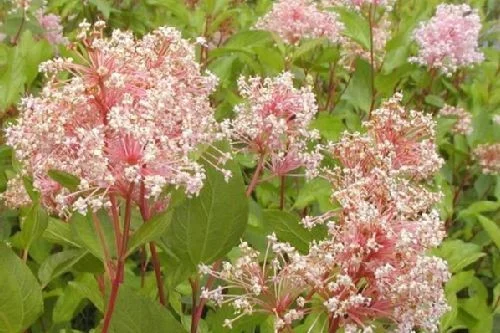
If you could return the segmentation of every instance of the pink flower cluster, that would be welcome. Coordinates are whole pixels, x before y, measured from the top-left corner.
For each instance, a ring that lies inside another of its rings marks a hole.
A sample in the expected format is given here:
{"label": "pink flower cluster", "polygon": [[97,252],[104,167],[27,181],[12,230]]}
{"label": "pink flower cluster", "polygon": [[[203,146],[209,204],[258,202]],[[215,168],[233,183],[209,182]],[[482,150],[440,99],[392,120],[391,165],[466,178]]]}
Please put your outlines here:
{"label": "pink flower cluster", "polygon": [[35,14],[37,19],[44,31],[43,36],[50,44],[54,45],[63,44],[67,44],[68,40],[63,35],[63,28],[61,24],[61,19],[59,15],[49,14],[45,15],[41,9]]}
{"label": "pink flower cluster", "polygon": [[456,121],[451,131],[455,134],[469,135],[473,132],[472,122],[472,118],[471,114],[467,112],[462,108],[458,107],[453,107],[446,104],[439,112],[440,116],[453,118],[457,120]]}
{"label": "pink flower cluster", "polygon": [[257,22],[256,28],[271,31],[276,33],[286,42],[290,44],[298,44],[302,39],[323,37],[336,44],[340,39],[340,35],[344,25],[340,22],[336,13],[324,11],[320,10],[314,2],[310,0],[279,0],[273,4],[272,10]]}
{"label": "pink flower cluster", "polygon": [[236,118],[222,122],[222,128],[231,139],[235,148],[239,147],[258,156],[275,175],[284,175],[300,167],[306,167],[308,174],[312,176],[323,158],[319,152],[320,146],[316,145],[312,150],[308,147],[310,142],[319,138],[319,133],[315,130],[309,129],[310,123],[314,118],[318,110],[314,94],[311,87],[294,88],[292,74],[284,73],[277,77],[263,79],[259,77],[247,78],[241,77],[238,82],[239,90],[245,101],[235,107]]}
{"label": "pink flower cluster", "polygon": [[363,9],[361,8],[365,7],[373,6],[382,7],[389,11],[392,10],[392,6],[395,0],[323,0],[323,4],[326,6],[346,6],[354,8],[358,10]]}
{"label": "pink flower cluster", "polygon": [[450,75],[459,68],[463,67],[467,67],[484,60],[484,54],[478,50],[478,39],[481,28],[480,18],[476,10],[465,4],[460,5],[442,4],[437,7],[436,15],[427,22],[421,23],[420,27],[415,30],[414,37],[419,47],[419,52],[417,56],[409,59],[410,61],[415,62],[433,69],[438,69],[445,73]]}
{"label": "pink flower cluster", "polygon": [[476,159],[478,163],[481,168],[483,173],[495,175],[496,174],[500,174],[500,143],[495,143],[491,144],[483,144],[476,147],[473,152]]}
{"label": "pink flower cluster", "polygon": [[[92,27],[85,22],[81,26],[85,50],[78,59],[58,58],[42,64],[40,68],[50,78],[39,97],[30,96],[21,100],[19,121],[6,129],[7,142],[14,149],[24,168],[23,173],[32,176],[35,189],[41,193],[44,204],[53,211],[64,215],[75,209],[83,214],[90,208],[96,210],[109,204],[108,193],[138,198],[140,190],[146,198],[157,198],[166,184],[184,188],[188,194],[196,194],[201,189],[205,175],[204,167],[193,159],[193,153],[199,151],[200,145],[208,145],[221,138],[208,97],[218,83],[215,76],[201,73],[199,64],[195,60],[194,47],[173,28],[161,28],[137,40],[129,33],[114,30],[110,39],[102,37],[103,21]],[[48,172],[53,169],[79,177],[80,183],[76,192],[65,188],[49,177]],[[68,73],[70,77],[64,76],[59,73]]]}
{"label": "pink flower cluster", "polygon": [[[340,162],[337,167],[324,169],[322,176],[331,181],[333,188],[332,199],[340,205],[340,209],[326,213],[321,216],[307,217],[302,221],[308,229],[320,224],[328,225],[329,235],[325,240],[311,243],[308,253],[302,254],[287,243],[278,242],[274,235],[269,237],[269,247],[264,256],[264,264],[259,264],[259,254],[243,243],[244,253],[234,264],[224,263],[221,273],[202,265],[200,271],[230,282],[231,294],[223,293],[223,286],[211,291],[204,290],[202,297],[214,300],[217,304],[230,303],[240,316],[258,311],[275,315],[275,332],[284,332],[292,329],[294,321],[302,319],[305,314],[317,310],[319,299],[323,310],[328,313],[330,332],[342,327],[348,332],[371,331],[373,321],[379,319],[393,321],[400,332],[413,332],[417,327],[432,332],[437,331],[439,319],[448,309],[443,288],[450,275],[444,260],[426,255],[429,249],[439,245],[445,235],[439,214],[432,206],[442,198],[440,194],[432,191],[425,181],[442,166],[442,162],[435,150],[434,123],[430,117],[415,111],[406,112],[400,105],[401,96],[397,95],[373,112],[371,120],[366,123],[367,134],[346,134],[339,143],[331,145],[332,157]],[[234,319],[228,319],[227,324],[231,325]]]}

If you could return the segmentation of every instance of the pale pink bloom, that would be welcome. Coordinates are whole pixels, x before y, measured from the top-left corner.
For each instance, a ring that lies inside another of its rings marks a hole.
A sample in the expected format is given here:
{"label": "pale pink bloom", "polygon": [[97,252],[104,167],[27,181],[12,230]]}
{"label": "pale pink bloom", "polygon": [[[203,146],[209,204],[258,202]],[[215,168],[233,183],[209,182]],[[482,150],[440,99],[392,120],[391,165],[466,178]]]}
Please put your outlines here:
{"label": "pale pink bloom", "polygon": [[[213,291],[204,291],[205,296],[220,304],[228,301],[232,303],[239,317],[256,311],[275,312],[275,332],[285,332],[292,329],[293,318],[300,320],[305,313],[324,311],[329,318],[330,330],[342,328],[349,332],[360,331],[371,332],[371,324],[379,320],[390,323],[401,332],[413,332],[419,328],[432,332],[437,331],[440,317],[449,310],[445,298],[443,286],[450,276],[445,261],[426,255],[428,250],[440,244],[445,233],[439,214],[433,207],[442,197],[429,189],[427,181],[439,168],[442,162],[436,153],[434,123],[431,118],[415,111],[407,112],[401,105],[401,95],[396,95],[372,113],[372,119],[366,123],[366,134],[345,134],[338,144],[331,144],[331,157],[339,162],[335,168],[322,168],[321,176],[332,182],[332,203],[339,208],[320,216],[306,217],[303,223],[308,229],[322,223],[328,226],[328,236],[324,240],[311,243],[307,254],[301,254],[286,243],[279,243],[274,235],[269,237],[272,252],[265,252],[263,266],[258,263],[259,253],[244,246],[244,252],[234,265],[228,264],[219,272],[203,266],[202,272],[229,282],[227,288],[236,292],[224,293],[221,287]],[[277,294],[266,295],[263,291],[277,289]],[[269,254],[276,258],[271,265],[267,264]]]}
{"label": "pale pink bloom", "polygon": [[[46,206],[60,214],[68,214],[73,209],[85,213],[88,208],[97,209],[110,204],[106,194],[111,193],[138,198],[141,186],[145,186],[144,195],[148,198],[157,198],[167,184],[184,188],[189,195],[199,193],[205,178],[204,167],[192,158],[200,145],[209,145],[220,138],[209,97],[218,81],[211,73],[203,74],[196,60],[193,45],[181,38],[180,32],[172,28],[161,28],[137,40],[128,32],[114,31],[111,38],[102,38],[102,23],[96,23],[95,32],[84,21],[81,35],[85,49],[79,64],[69,59],[55,59],[41,65],[41,69],[50,79],[38,97],[27,97],[21,102],[19,120],[6,130],[7,143],[14,148],[26,172],[33,176],[34,187],[39,191]],[[73,192],[60,186],[47,175],[50,169],[61,170],[76,176],[81,180],[78,190]],[[63,81],[57,76],[58,72],[69,72],[69,79]],[[90,31],[92,38],[86,36]]]}
{"label": "pale pink bloom", "polygon": [[431,116],[414,110],[405,110],[401,105],[402,94],[396,94],[394,97],[383,103],[381,107],[372,112],[372,118],[365,124],[375,139],[379,148],[378,149],[383,156],[390,160],[392,170],[395,172],[402,172],[420,178],[425,178],[439,170],[444,163],[437,153],[437,147],[434,141],[435,135],[435,122]]}
{"label": "pale pink bloom", "polygon": [[322,3],[326,6],[346,6],[354,8],[358,10],[371,6],[383,7],[387,10],[392,10],[392,6],[395,0],[323,0]]}
{"label": "pale pink bloom", "polygon": [[8,180],[6,190],[0,194],[0,200],[4,201],[4,202],[8,207],[17,208],[30,205],[32,201],[25,188],[22,176],[17,174],[15,177]]}
{"label": "pale pink bloom", "polygon": [[32,0],[12,0],[11,2],[13,6],[13,10],[21,10],[26,12],[30,7],[32,3]]}
{"label": "pale pink bloom", "polygon": [[473,153],[478,163],[481,168],[483,173],[488,174],[500,174],[500,143],[494,143],[492,144],[483,144],[478,146],[474,149]]}
{"label": "pale pink bloom", "polygon": [[234,119],[224,121],[222,125],[228,135],[232,140],[235,147],[241,146],[245,150],[263,158],[266,165],[275,175],[284,175],[302,166],[306,168],[309,173],[314,173],[322,158],[318,146],[311,149],[307,145],[319,137],[318,132],[309,128],[318,110],[314,95],[311,87],[294,88],[292,74],[284,73],[278,77],[261,79],[260,77],[246,78],[242,77],[238,82],[240,93],[245,101],[235,107],[236,114]]}
{"label": "pale pink bloom", "polygon": [[440,116],[446,117],[450,117],[456,119],[456,121],[451,131],[455,134],[469,135],[473,132],[472,123],[472,118],[471,114],[467,112],[462,108],[458,107],[453,107],[446,104],[439,112]]}
{"label": "pale pink bloom", "polygon": [[468,67],[483,61],[484,57],[483,53],[478,50],[478,43],[479,33],[481,29],[481,22],[477,10],[472,8],[466,4],[456,5],[446,4],[442,4],[437,7],[436,15],[428,21],[421,23],[420,27],[415,30],[414,37],[419,47],[419,52],[417,56],[409,59],[410,61],[415,62],[433,69],[438,69],[445,73],[450,75],[458,69],[464,67]]}
{"label": "pale pink bloom", "polygon": [[[321,216],[305,218],[305,227],[323,223],[328,225],[330,238],[311,246],[308,254],[291,263],[296,275],[302,276],[324,302],[325,308],[341,327],[364,327],[377,318],[392,320],[402,332],[411,332],[417,327],[436,332],[439,319],[449,309],[445,301],[443,285],[450,276],[443,260],[424,256],[428,250],[439,245],[445,235],[443,224],[437,211],[431,207],[442,198],[440,194],[429,191],[424,181],[438,170],[443,163],[436,153],[434,123],[431,118],[415,111],[407,112],[401,105],[401,95],[396,95],[372,113],[372,118],[366,124],[367,134],[347,134],[337,143],[331,145],[332,158],[337,159],[341,164],[333,169],[325,169],[322,175],[331,181],[333,189],[332,198],[341,208]],[[435,275],[429,279],[428,272]]]}
{"label": "pale pink bloom", "polygon": [[61,24],[61,17],[57,15],[51,14],[44,14],[43,10],[41,9],[36,12],[36,17],[39,23],[44,31],[43,33],[44,37],[50,44],[54,45],[63,44],[67,44],[68,40],[63,35],[63,28]]}
{"label": "pale pink bloom", "polygon": [[340,21],[336,13],[325,11],[321,11],[313,1],[309,0],[279,0],[273,4],[272,10],[257,22],[256,28],[271,31],[276,33],[286,42],[290,44],[297,44],[303,39],[324,37],[335,44],[339,41],[341,32],[343,29],[343,25]]}

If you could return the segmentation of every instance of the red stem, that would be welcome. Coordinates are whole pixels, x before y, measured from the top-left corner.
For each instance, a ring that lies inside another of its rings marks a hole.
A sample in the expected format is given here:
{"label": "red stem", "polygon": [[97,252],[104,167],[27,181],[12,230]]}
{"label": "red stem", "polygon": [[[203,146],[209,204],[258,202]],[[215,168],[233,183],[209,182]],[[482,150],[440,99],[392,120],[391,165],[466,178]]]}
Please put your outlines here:
{"label": "red stem", "polygon": [[[207,298],[200,299],[199,305],[196,305],[196,295],[198,287],[198,283],[190,280],[193,296],[193,308],[191,324],[191,333],[197,333],[198,326],[203,312],[204,307],[207,301]],[[207,280],[205,287],[207,290],[211,289],[213,284],[215,281],[215,277],[211,275]],[[218,270],[221,264],[221,260],[217,260],[212,266],[212,270]]]}
{"label": "red stem", "polygon": [[[166,300],[161,272],[161,266],[160,262],[154,242],[150,242],[149,244],[151,255],[151,261],[153,265],[154,269],[159,298],[160,303],[165,306],[166,304]],[[140,209],[141,215],[145,223],[147,223],[151,217],[151,212],[148,206],[148,203],[145,196],[145,186],[144,182],[141,182],[140,191]]]}
{"label": "red stem", "polygon": [[118,254],[118,258],[117,271],[113,279],[110,297],[107,305],[105,313],[103,326],[102,333],[106,333],[108,332],[115,306],[118,293],[120,286],[123,281],[124,274],[124,270],[127,248],[129,235],[130,231],[131,217],[132,199],[132,195],[134,184],[130,184],[130,185],[126,200],[124,222],[124,231],[121,239],[120,250]]}
{"label": "red stem", "polygon": [[334,318],[332,314],[329,318],[329,328],[328,332],[330,333],[334,333],[338,330],[340,322],[340,317]]}
{"label": "red stem", "polygon": [[284,175],[282,175],[280,179],[280,210],[282,210],[284,209],[285,201],[285,186],[286,176]]}
{"label": "red stem", "polygon": [[264,159],[265,155],[261,154],[258,161],[257,167],[254,173],[251,181],[247,188],[246,192],[246,196],[249,198],[258,183],[261,172],[262,172]]}

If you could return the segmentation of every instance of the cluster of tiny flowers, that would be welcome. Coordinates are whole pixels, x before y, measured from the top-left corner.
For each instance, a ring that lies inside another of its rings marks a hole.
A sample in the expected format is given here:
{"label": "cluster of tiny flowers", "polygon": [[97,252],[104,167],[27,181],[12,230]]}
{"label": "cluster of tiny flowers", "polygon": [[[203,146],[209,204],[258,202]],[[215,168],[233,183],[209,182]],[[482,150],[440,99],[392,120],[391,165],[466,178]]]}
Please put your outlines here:
{"label": "cluster of tiny flowers", "polygon": [[68,40],[63,35],[63,28],[61,24],[61,20],[60,16],[52,14],[44,14],[43,10],[41,9],[36,12],[36,17],[43,30],[44,30],[43,35],[46,40],[52,45],[67,44]]}
{"label": "cluster of tiny flowers", "polygon": [[310,86],[299,89],[293,87],[293,76],[289,73],[284,73],[277,77],[261,79],[260,77],[240,78],[238,82],[240,93],[245,101],[235,107],[236,118],[222,122],[222,129],[231,139],[235,148],[242,146],[244,151],[248,151],[261,157],[273,174],[278,175],[284,175],[300,167],[305,167],[308,175],[313,177],[322,159],[320,151],[320,146],[316,145],[310,150],[309,143],[319,138],[318,132],[309,128],[310,123],[314,118],[318,110],[314,94]]}
{"label": "cluster of tiny flowers", "polygon": [[452,133],[456,134],[469,135],[473,132],[472,122],[472,118],[471,114],[467,112],[462,108],[458,107],[453,107],[446,104],[439,112],[440,116],[447,117],[451,117],[457,120],[456,121],[452,129]]}
{"label": "cluster of tiny flowers", "polygon": [[305,279],[324,301],[324,306],[340,326],[357,326],[360,330],[373,319],[384,318],[395,321],[400,332],[412,332],[417,326],[433,332],[437,330],[440,317],[448,310],[442,285],[449,279],[446,263],[438,258],[424,256],[427,250],[440,244],[445,234],[438,212],[431,207],[440,199],[440,195],[429,190],[423,181],[439,169],[442,163],[435,151],[434,138],[434,124],[430,118],[416,111],[405,112],[400,105],[401,96],[397,95],[373,112],[372,117],[364,126],[369,130],[366,134],[347,134],[337,143],[331,145],[332,157],[338,159],[341,165],[331,170],[325,170],[325,177],[331,181],[334,189],[332,198],[343,208],[320,217],[311,217],[304,219],[305,227],[311,227],[319,223],[328,223],[330,238],[311,246],[309,254],[293,264],[297,267],[291,270]]}
{"label": "cluster of tiny flowers", "polygon": [[466,4],[458,5],[440,4],[437,9],[436,14],[430,21],[421,23],[420,27],[415,30],[414,37],[419,47],[419,52],[417,56],[410,58],[410,61],[415,62],[433,69],[441,70],[444,73],[450,75],[459,68],[463,67],[467,67],[483,61],[484,56],[478,49],[478,38],[481,27],[480,18],[477,11]]}
{"label": "cluster of tiny flowers", "polygon": [[[362,331],[371,333],[373,320],[392,320],[400,332],[413,332],[417,327],[432,332],[437,331],[439,319],[449,308],[446,302],[443,286],[450,276],[445,262],[441,258],[426,256],[428,250],[439,245],[445,235],[439,214],[433,207],[441,198],[441,194],[432,191],[427,181],[443,164],[436,152],[434,123],[430,117],[416,111],[406,111],[401,106],[402,95],[397,94],[372,113],[371,119],[365,123],[367,134],[346,134],[338,143],[330,145],[331,156],[340,164],[332,168],[323,168],[321,175],[332,182],[332,198],[341,208],[321,215],[303,219],[304,227],[311,228],[318,224],[327,224],[328,238],[311,243],[307,254],[301,254],[288,244],[278,242],[274,235],[269,237],[270,245],[261,265],[260,254],[243,243],[242,254],[234,266],[227,262],[221,272],[202,266],[201,271],[226,281],[232,294],[222,293],[223,286],[202,295],[220,304],[231,301],[239,316],[259,310],[275,314],[275,333],[292,329],[292,323],[317,307],[320,299],[322,309],[328,313],[330,323],[349,332]],[[267,262],[269,253],[273,259],[270,266]]]}
{"label": "cluster of tiny flowers", "polygon": [[26,12],[30,7],[32,3],[32,0],[13,0],[11,1],[12,5],[12,8],[11,13],[15,13],[18,9],[19,10]]}
{"label": "cluster of tiny flowers", "polygon": [[341,32],[343,29],[343,24],[339,21],[338,14],[320,10],[314,2],[310,0],[279,0],[273,4],[272,10],[258,21],[255,28],[271,31],[277,34],[286,42],[290,44],[297,44],[303,39],[324,37],[335,44],[339,41]]}
{"label": "cluster of tiny flowers", "polygon": [[491,144],[483,144],[476,147],[473,152],[476,159],[481,168],[483,173],[488,174],[500,174],[500,143],[495,143]]}
{"label": "cluster of tiny flowers", "polygon": [[322,3],[326,6],[345,6],[353,8],[357,10],[360,10],[367,7],[374,6],[383,8],[388,11],[392,11],[394,0],[323,0]]}
{"label": "cluster of tiny flowers", "polygon": [[[40,96],[24,98],[20,106],[20,119],[6,130],[7,143],[15,149],[17,158],[23,163],[25,173],[32,176],[34,188],[41,193],[44,204],[53,211],[63,215],[75,210],[85,213],[89,207],[95,210],[110,204],[106,195],[110,193],[137,198],[141,187],[145,186],[143,196],[156,198],[167,184],[184,187],[188,194],[197,194],[201,189],[205,176],[204,168],[191,157],[201,145],[209,145],[221,137],[208,98],[218,82],[212,74],[203,75],[195,58],[194,47],[181,37],[180,32],[173,28],[161,28],[136,40],[132,34],[115,30],[110,38],[103,37],[104,22],[98,21],[93,27],[84,21],[80,26],[82,30],[79,36],[85,48],[79,59],[57,58],[42,64],[40,68],[49,79]],[[81,179],[78,189],[71,192],[50,178],[48,172],[53,169],[69,173]],[[70,73],[69,78],[64,81],[58,73]]]}
{"label": "cluster of tiny flowers", "polygon": [[4,202],[8,207],[18,207],[31,205],[32,201],[25,188],[23,178],[21,175],[16,175],[15,177],[8,180],[7,185],[6,191],[0,194],[0,200]]}
{"label": "cluster of tiny flowers", "polygon": [[287,261],[291,258],[301,256],[290,244],[278,242],[274,234],[268,237],[268,246],[261,265],[260,260],[260,253],[249,246],[246,242],[242,242],[239,247],[242,255],[233,263],[223,261],[221,270],[215,270],[205,265],[200,265],[199,270],[201,274],[210,275],[228,283],[226,287],[220,286],[212,290],[202,289],[201,298],[212,300],[218,306],[228,304],[234,308],[236,317],[225,320],[224,326],[231,328],[234,321],[245,315],[256,313],[265,313],[271,315],[275,318],[275,332],[281,332],[286,329],[291,329],[293,321],[302,319],[305,314],[305,299],[300,296],[304,287],[303,281],[300,277],[290,274]]}

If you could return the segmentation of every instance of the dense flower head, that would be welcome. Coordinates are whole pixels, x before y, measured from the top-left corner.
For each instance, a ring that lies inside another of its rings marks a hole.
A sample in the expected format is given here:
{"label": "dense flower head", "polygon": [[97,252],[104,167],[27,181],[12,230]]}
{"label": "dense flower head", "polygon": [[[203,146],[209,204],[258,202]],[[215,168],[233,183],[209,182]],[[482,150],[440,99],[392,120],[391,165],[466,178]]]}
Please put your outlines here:
{"label": "dense flower head", "polygon": [[[434,122],[430,117],[414,110],[407,111],[401,105],[402,96],[397,94],[373,111],[370,120],[365,123],[366,133],[345,133],[338,143],[330,144],[329,150],[337,166],[320,168],[320,175],[332,183],[332,200],[337,208],[322,215],[305,217],[302,222],[306,228],[312,228],[319,224],[326,224],[329,233],[325,239],[312,242],[306,254],[300,253],[286,243],[279,243],[274,235],[270,236],[273,257],[280,258],[281,252],[287,255],[271,270],[272,279],[263,273],[272,266],[266,265],[267,252],[263,264],[259,262],[259,254],[245,245],[245,253],[237,262],[251,263],[253,268],[235,273],[231,269],[218,272],[208,269],[204,272],[228,282],[228,287],[240,291],[236,293],[206,291],[204,296],[217,302],[218,298],[252,305],[251,309],[274,309],[276,333],[288,330],[293,321],[285,319],[285,314],[299,319],[305,314],[320,308],[328,314],[330,327],[341,327],[350,332],[363,331],[370,332],[373,323],[378,320],[391,321],[400,332],[413,332],[418,327],[434,333],[437,329],[440,317],[449,310],[442,287],[450,276],[445,262],[441,259],[427,255],[428,250],[439,245],[446,234],[439,213],[433,206],[441,199],[441,194],[432,190],[427,180],[441,168],[442,162],[436,152]],[[271,289],[266,281],[289,287],[278,289],[287,292],[285,299],[289,302],[275,302],[281,297],[261,298],[261,291]],[[246,279],[234,280],[232,276],[244,276]],[[252,289],[259,292],[252,295]]]}
{"label": "dense flower head", "polygon": [[36,12],[36,17],[43,30],[44,30],[43,35],[48,42],[53,45],[63,44],[67,44],[68,40],[63,35],[63,28],[61,24],[61,17],[57,15],[53,14],[44,14],[43,10],[41,9]]}
{"label": "dense flower head", "polygon": [[445,105],[439,112],[440,116],[453,118],[457,120],[456,121],[451,131],[455,134],[469,135],[473,132],[472,122],[472,118],[471,114],[466,111],[462,108],[458,107],[453,107],[449,105]]}
{"label": "dense flower head", "polygon": [[446,4],[442,4],[437,7],[436,15],[428,21],[421,23],[420,27],[415,30],[414,37],[419,47],[419,51],[417,56],[409,59],[414,62],[427,66],[432,69],[437,69],[447,74],[451,74],[461,67],[468,67],[476,63],[482,62],[484,58],[484,54],[478,50],[478,39],[481,28],[480,18],[477,11],[466,4],[456,5]]}
{"label": "dense flower head", "polygon": [[314,245],[300,266],[308,280],[324,299],[326,308],[343,325],[353,325],[364,328],[364,322],[378,318],[388,318],[396,322],[401,332],[411,332],[416,326],[435,332],[440,316],[448,310],[442,287],[449,277],[445,262],[440,259],[425,256],[426,251],[440,244],[445,234],[439,214],[433,207],[441,198],[440,194],[431,191],[423,181],[437,171],[443,163],[436,153],[434,126],[432,119],[417,111],[406,111],[400,104],[402,96],[397,94],[372,113],[371,119],[365,123],[367,134],[347,134],[337,143],[331,145],[332,157],[338,160],[340,165],[332,170],[325,170],[324,176],[331,181],[334,189],[332,197],[342,208],[319,217],[304,218],[304,225],[309,228],[319,223],[327,223],[331,238]]}
{"label": "dense flower head", "polygon": [[373,6],[382,7],[389,11],[391,10],[395,0],[322,0],[323,4],[326,6],[345,6],[353,8],[359,10],[365,7]]}
{"label": "dense flower head", "polygon": [[[86,49],[77,59],[57,58],[39,66],[49,79],[39,97],[30,96],[21,100],[19,121],[6,129],[7,141],[15,150],[27,173],[33,177],[34,188],[41,192],[44,204],[62,215],[70,206],[83,213],[90,207],[96,210],[107,204],[106,194],[112,192],[127,196],[140,189],[133,184],[143,183],[146,197],[157,197],[166,184],[184,187],[188,194],[196,194],[202,186],[205,177],[204,168],[191,157],[201,146],[213,143],[218,137],[217,127],[209,101],[209,96],[218,82],[214,75],[201,73],[199,64],[195,62],[194,47],[187,41],[182,39],[179,31],[172,28],[161,28],[137,40],[130,33],[115,30],[109,39],[102,36],[103,21],[92,27],[84,21],[80,36]],[[71,193],[47,176],[50,169],[63,171],[78,177],[81,181],[77,191]],[[62,73],[70,73],[69,79],[62,79]]]}
{"label": "dense flower head", "polygon": [[478,163],[481,168],[483,173],[488,174],[500,174],[500,143],[494,143],[492,144],[483,144],[479,145],[475,148],[473,153]]}
{"label": "dense flower head", "polygon": [[222,125],[228,136],[232,138],[235,148],[242,144],[244,150],[263,157],[270,170],[277,175],[283,175],[304,165],[310,174],[314,173],[320,162],[322,157],[319,151],[319,146],[309,149],[308,144],[319,137],[318,132],[309,128],[310,123],[314,118],[318,110],[314,94],[309,86],[298,89],[293,86],[293,76],[289,73],[284,73],[274,78],[267,78],[263,79],[259,77],[240,78],[238,82],[239,90],[244,101],[235,107],[235,118],[231,120],[226,120]]}
{"label": "dense flower head", "polygon": [[437,154],[437,147],[435,143],[435,123],[431,116],[415,110],[406,111],[401,105],[402,95],[398,93],[383,103],[380,108],[373,111],[371,119],[364,124],[369,132],[369,136],[356,135],[353,143],[348,135],[338,143],[332,145],[333,155],[338,157],[344,165],[351,168],[355,166],[369,169],[375,166],[389,170],[393,173],[402,173],[419,178],[425,178],[434,173],[441,168],[443,161]]}
{"label": "dense flower head", "polygon": [[340,22],[336,13],[324,11],[320,10],[314,2],[310,0],[279,0],[273,4],[272,10],[257,22],[256,28],[271,31],[276,33],[286,42],[290,44],[297,44],[303,39],[323,37],[334,43],[338,42],[340,38],[340,34],[343,29],[343,24]]}

